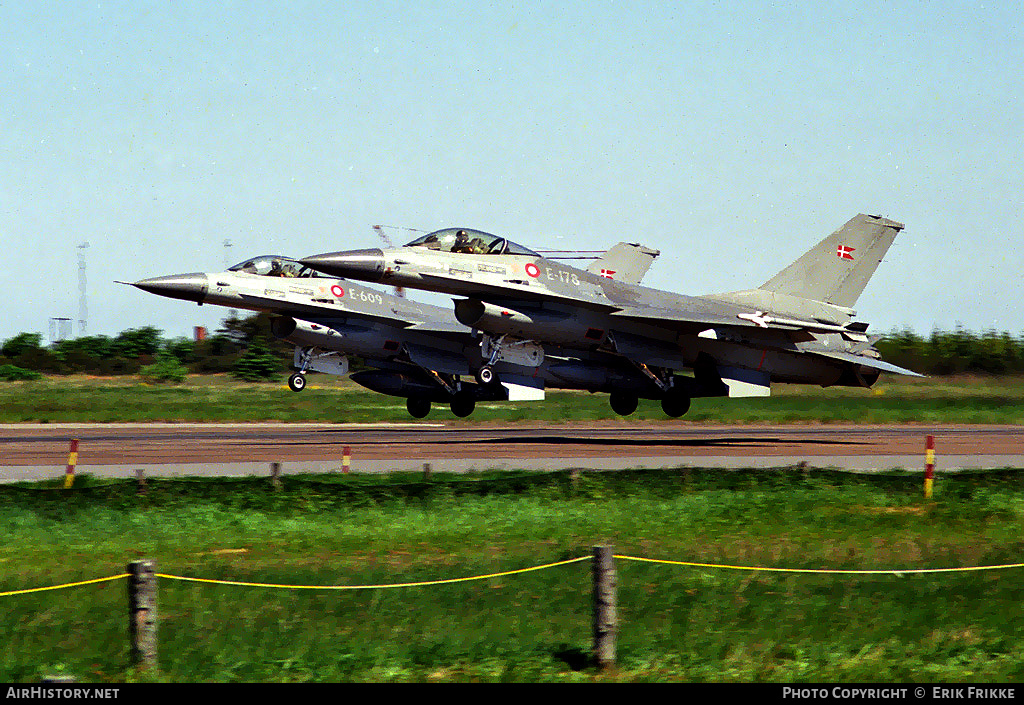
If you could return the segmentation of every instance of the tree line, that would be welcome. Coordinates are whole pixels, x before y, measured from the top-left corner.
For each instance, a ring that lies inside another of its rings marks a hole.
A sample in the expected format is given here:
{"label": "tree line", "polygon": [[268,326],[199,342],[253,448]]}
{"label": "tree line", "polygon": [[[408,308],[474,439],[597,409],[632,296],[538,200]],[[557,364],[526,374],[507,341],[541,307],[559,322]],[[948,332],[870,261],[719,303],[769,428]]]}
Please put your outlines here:
{"label": "tree line", "polygon": [[[181,380],[188,374],[229,373],[246,380],[274,379],[291,368],[293,345],[273,337],[267,314],[254,314],[245,317],[229,316],[215,333],[200,341],[182,337],[166,339],[156,327],[130,328],[113,337],[100,335],[61,340],[44,346],[39,333],[22,333],[4,341],[0,351],[0,379],[27,379],[43,374],[143,375],[158,380]],[[927,338],[909,329],[893,330],[875,344],[884,360],[929,376],[942,376],[961,373],[999,375],[1024,373],[1024,335],[1016,337],[1007,332],[988,331],[979,334],[958,327],[955,331],[934,330]]]}
{"label": "tree line", "polygon": [[929,337],[923,337],[909,329],[888,332],[876,345],[884,360],[929,376],[943,376],[962,373],[976,373],[993,375],[1016,374],[1024,373],[1024,334],[1016,338],[1008,332],[990,330],[979,334],[960,328],[953,331],[934,330]]}
{"label": "tree line", "polygon": [[98,335],[66,339],[44,345],[39,333],[22,333],[5,341],[0,349],[0,379],[30,379],[45,374],[65,375],[79,373],[101,375],[127,375],[140,374],[158,381],[181,381],[188,374],[230,373],[240,378],[253,381],[274,378],[290,368],[294,349],[292,345],[273,337],[267,314],[255,314],[247,317],[229,316],[215,333],[199,341],[184,337],[166,338],[156,326],[128,329],[113,337]]}

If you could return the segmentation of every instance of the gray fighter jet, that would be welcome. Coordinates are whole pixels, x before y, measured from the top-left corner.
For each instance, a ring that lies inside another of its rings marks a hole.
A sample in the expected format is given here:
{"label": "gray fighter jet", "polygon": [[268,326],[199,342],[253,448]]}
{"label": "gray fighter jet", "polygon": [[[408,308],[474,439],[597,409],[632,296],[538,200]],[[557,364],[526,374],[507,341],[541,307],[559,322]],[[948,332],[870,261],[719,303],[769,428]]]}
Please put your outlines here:
{"label": "gray fighter jet", "polygon": [[[544,399],[544,386],[610,392],[615,389],[644,387],[644,381],[631,367],[613,359],[606,361],[571,357],[556,349],[509,348],[505,357],[495,368],[502,379],[479,384],[460,380],[483,365],[478,338],[471,329],[455,320],[449,309],[418,303],[353,282],[325,277],[287,257],[270,255],[248,259],[220,273],[194,273],[151,278],[130,284],[147,292],[184,300],[273,313],[272,333],[296,346],[294,364],[300,370],[288,380],[292,391],[304,389],[307,370],[342,375],[349,373],[347,354],[357,355],[377,369],[353,373],[350,379],[374,391],[407,398],[409,414],[420,419],[429,413],[431,402],[447,403],[458,417],[471,414],[477,401]],[[620,267],[639,282],[658,252],[642,246],[619,243],[592,266]],[[534,365],[537,355],[547,359]]]}
{"label": "gray fighter jet", "polygon": [[[473,372],[482,384],[499,378],[495,364],[527,349],[535,352],[529,364],[542,365],[545,344],[573,350],[583,359],[618,360],[645,380],[644,389],[624,388],[612,392],[610,402],[617,414],[633,413],[639,397],[660,398],[666,414],[679,417],[689,409],[691,398],[714,396],[768,396],[771,382],[870,387],[882,372],[917,375],[881,360],[864,323],[854,321],[854,304],[903,224],[862,213],[849,221],[759,288],[695,297],[647,288],[621,278],[615,266],[592,266],[586,271],[555,262],[505,238],[466,228],[450,228],[427,234],[399,248],[351,250],[302,258],[302,264],[332,275],[456,295],[454,313],[459,322],[483,332],[480,343],[481,365]],[[676,374],[683,369],[692,370],[692,376]]]}

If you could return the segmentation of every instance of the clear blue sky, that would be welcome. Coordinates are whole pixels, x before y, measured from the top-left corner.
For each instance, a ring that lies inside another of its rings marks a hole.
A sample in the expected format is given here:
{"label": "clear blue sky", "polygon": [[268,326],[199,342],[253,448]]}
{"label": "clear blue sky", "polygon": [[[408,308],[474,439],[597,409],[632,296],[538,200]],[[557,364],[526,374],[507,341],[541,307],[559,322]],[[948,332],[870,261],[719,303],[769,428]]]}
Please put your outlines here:
{"label": "clear blue sky", "polygon": [[1015,3],[478,2],[262,3],[206,2],[4,2],[0,7],[0,236],[9,261],[2,278],[7,314],[0,319],[0,340],[25,330],[47,333],[50,316],[78,317],[77,245],[87,241],[89,334],[154,324],[173,336],[189,334],[194,324],[217,328],[225,310],[163,299],[112,282],[166,274],[224,269],[227,238],[232,261],[275,251],[294,256],[380,244],[370,227],[379,222],[429,230],[458,224],[505,235],[528,246],[604,249],[620,240],[640,241],[663,250],[646,283],[691,295],[757,286],[857,212],[880,214],[907,223],[858,305],[859,317],[881,331],[906,324],[925,334],[935,327],[1024,331],[1021,275],[1024,102],[1020,63],[1024,48],[1024,11]]}

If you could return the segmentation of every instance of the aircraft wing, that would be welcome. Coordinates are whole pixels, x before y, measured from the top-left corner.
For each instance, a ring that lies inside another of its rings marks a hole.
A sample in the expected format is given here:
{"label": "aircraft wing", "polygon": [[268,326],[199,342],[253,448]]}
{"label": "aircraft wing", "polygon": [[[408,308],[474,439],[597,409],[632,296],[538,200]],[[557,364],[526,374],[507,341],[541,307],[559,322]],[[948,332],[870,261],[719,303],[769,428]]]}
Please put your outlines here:
{"label": "aircraft wing", "polygon": [[[530,285],[527,280],[506,280],[499,286],[473,282],[464,282],[459,290],[458,295],[513,306],[515,302],[522,301],[534,304],[552,303],[563,304],[601,311],[613,311],[621,307],[612,302],[592,296],[576,295]],[[420,279],[427,281],[447,282],[451,279],[444,276],[421,272]]]}
{"label": "aircraft wing", "polygon": [[680,332],[700,332],[711,327],[726,327],[757,328],[790,331],[806,331],[820,333],[850,333],[849,329],[843,326],[825,322],[776,316],[762,311],[751,311],[694,299],[696,303],[692,306],[668,308],[645,306],[628,306],[611,314],[615,318],[620,318],[667,327]]}
{"label": "aircraft wing", "polygon": [[702,330],[712,326],[754,326],[755,324],[732,316],[695,310],[689,311],[684,311],[651,307],[641,307],[631,306],[612,313],[613,318],[618,318],[634,320],[639,322],[662,325],[682,331],[688,330],[692,328]]}
{"label": "aircraft wing", "polygon": [[471,337],[471,329],[464,325],[453,320],[451,321],[438,319],[413,324],[406,329],[411,331],[442,335],[452,337]]}

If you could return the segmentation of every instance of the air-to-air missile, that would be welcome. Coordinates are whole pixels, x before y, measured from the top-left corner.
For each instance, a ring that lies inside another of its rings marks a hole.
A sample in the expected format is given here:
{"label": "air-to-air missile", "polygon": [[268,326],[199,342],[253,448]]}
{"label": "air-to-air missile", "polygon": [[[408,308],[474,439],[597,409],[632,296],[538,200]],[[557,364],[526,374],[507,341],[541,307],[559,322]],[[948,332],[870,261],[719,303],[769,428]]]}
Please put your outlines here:
{"label": "air-to-air missile", "polygon": [[454,314],[459,322],[481,332],[479,364],[472,372],[482,384],[501,378],[495,365],[530,349],[536,354],[523,364],[542,365],[545,346],[556,345],[583,361],[599,359],[604,369],[628,370],[641,384],[639,389],[628,385],[611,393],[611,406],[620,414],[632,413],[639,397],[660,398],[665,412],[674,417],[687,412],[691,398],[711,396],[768,396],[771,382],[870,387],[882,372],[917,375],[881,360],[865,324],[854,320],[854,305],[903,224],[878,216],[858,215],[758,288],[719,294],[689,296],[640,286],[636,281],[624,281],[614,265],[582,270],[551,260],[506,238],[466,228],[442,229],[417,238],[403,247],[362,249],[320,254],[301,259],[301,264],[330,275],[455,295]]}

